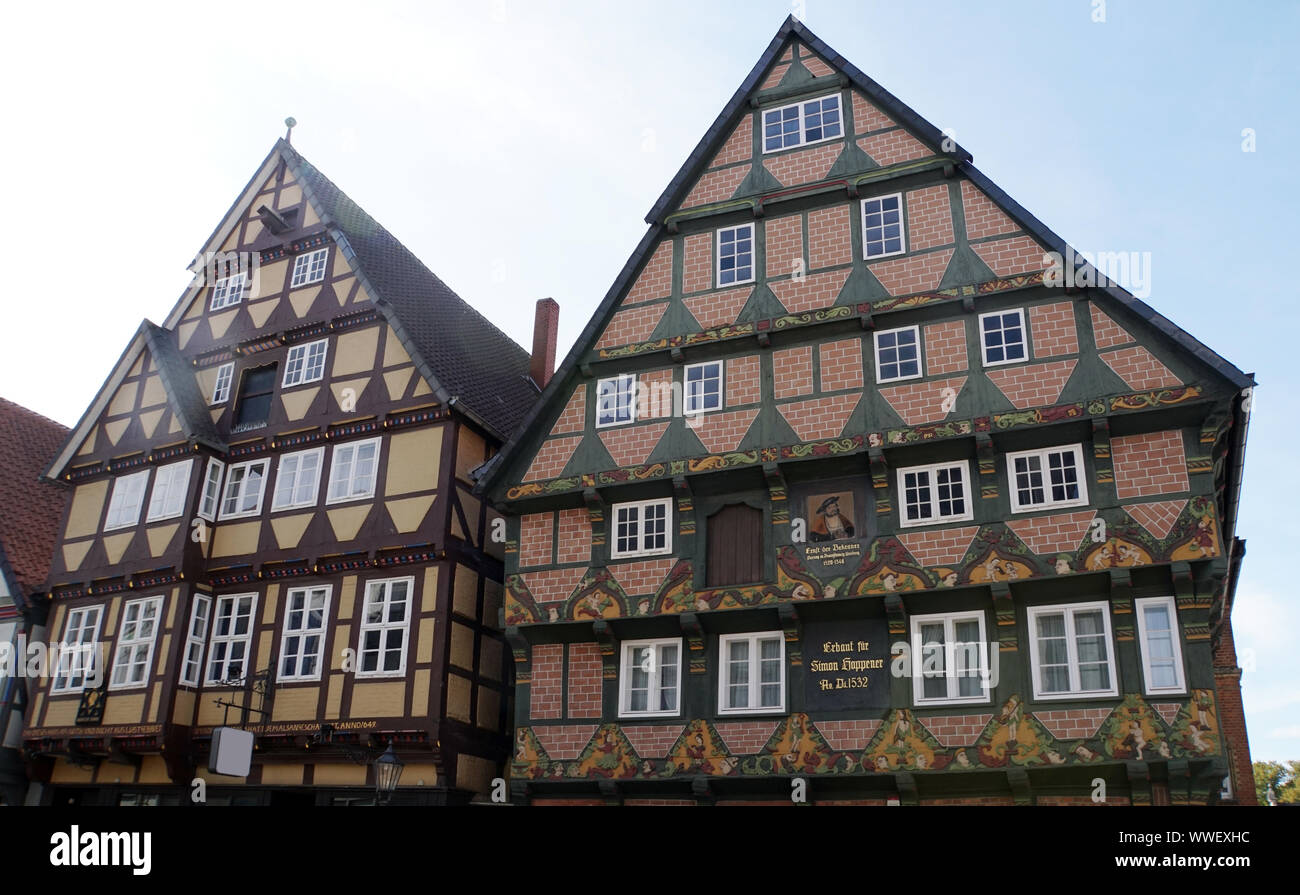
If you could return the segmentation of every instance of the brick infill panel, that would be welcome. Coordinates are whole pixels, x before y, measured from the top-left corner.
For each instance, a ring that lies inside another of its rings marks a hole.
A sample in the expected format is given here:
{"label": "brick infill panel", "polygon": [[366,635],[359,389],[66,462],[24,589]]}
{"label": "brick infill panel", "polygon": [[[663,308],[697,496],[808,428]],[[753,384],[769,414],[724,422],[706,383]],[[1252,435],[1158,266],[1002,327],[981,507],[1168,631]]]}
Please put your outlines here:
{"label": "brick infill panel", "polygon": [[951,203],[947,184],[941,184],[930,187],[906,192],[908,215],[908,248],[912,251],[952,244],[954,239]]}
{"label": "brick infill panel", "polygon": [[781,399],[813,393],[812,354],[812,345],[773,351],[773,364],[774,398]]}
{"label": "brick infill panel", "polygon": [[744,286],[736,288],[701,294],[683,299],[683,303],[699,324],[702,331],[733,323],[745,306],[754,290],[754,286]]}
{"label": "brick infill panel", "polygon": [[758,403],[761,399],[761,363],[758,354],[727,359],[725,366],[725,406],[730,407]]}
{"label": "brick infill panel", "polygon": [[1018,409],[1028,409],[1056,404],[1077,363],[1078,359],[1010,367],[990,368],[985,371],[987,377],[1007,398]]}
{"label": "brick infill panel", "polygon": [[907,550],[918,562],[927,567],[956,566],[964,556],[978,531],[979,526],[964,526],[955,528],[943,528],[920,531],[900,531],[897,536]]}
{"label": "brick infill panel", "polygon": [[[853,258],[851,233],[852,208],[848,206],[833,206],[828,208],[810,211],[807,216],[808,224],[809,267],[813,270],[852,263]],[[780,273],[791,273],[788,268]]]}
{"label": "brick infill panel", "polygon": [[826,307],[832,306],[846,283],[850,270],[836,270],[768,283],[769,288],[789,313],[793,314]]}
{"label": "brick infill panel", "polygon": [[578,562],[587,563],[591,562],[591,527],[588,512],[585,508],[559,510],[557,549],[557,562],[563,564]]}
{"label": "brick infill panel", "polygon": [[927,253],[872,263],[868,268],[892,297],[937,290],[953,254],[952,248]]}
{"label": "brick infill panel", "polygon": [[531,675],[529,712],[531,718],[560,718],[563,677],[563,644],[537,644],[531,648]]}
{"label": "brick infill panel", "polygon": [[559,477],[583,437],[581,434],[548,439],[542,443],[523,478],[525,482]]}
{"label": "brick infill panel", "polygon": [[643,464],[660,441],[669,424],[667,421],[599,430],[598,434],[617,466],[622,467]]}
{"label": "brick infill panel", "polygon": [[1018,236],[1012,238],[971,244],[971,247],[994,272],[998,276],[1007,277],[1046,269],[1047,263],[1044,258],[1044,250],[1029,236]]}
{"label": "brick infill panel", "polygon": [[794,150],[778,156],[764,157],[763,164],[770,174],[785,187],[795,186],[825,180],[829,171],[844,148],[844,144],[838,141],[806,149]]}
{"label": "brick infill panel", "polygon": [[1112,709],[1107,707],[1034,711],[1034,716],[1056,739],[1085,739],[1094,736],[1104,721],[1111,713]]}
{"label": "brick infill panel", "polygon": [[586,392],[586,384],[577,385],[551,431],[551,436],[581,432],[585,429]]}
{"label": "brick infill panel", "polygon": [[597,725],[576,724],[578,725],[556,725],[534,726],[532,730],[539,743],[552,760],[574,760],[580,755],[596,731]]}
{"label": "brick infill panel", "polygon": [[879,719],[865,719],[861,720],[823,720],[814,722],[816,727],[831,748],[838,751],[859,751],[864,750],[882,723]]}
{"label": "brick infill panel", "polygon": [[933,154],[930,149],[902,129],[898,128],[858,139],[857,144],[874,162],[883,167],[906,161],[929,157]]}
{"label": "brick infill panel", "polygon": [[567,599],[574,591],[587,571],[587,567],[580,566],[576,567],[552,569],[521,573],[521,577],[536,603],[553,603]]}
{"label": "brick infill panel", "polygon": [[924,717],[917,717],[918,722],[922,725],[945,747],[958,747],[972,745],[979,737],[992,718],[992,714],[971,714],[967,715],[951,715]]}
{"label": "brick infill panel", "polygon": [[679,722],[674,724],[645,726],[623,725],[622,731],[640,758],[661,758],[666,756],[685,728],[683,724]]}
{"label": "brick infill panel", "polygon": [[797,214],[767,220],[764,225],[766,248],[766,273],[769,278],[795,274],[797,267],[796,262],[803,263],[803,239],[802,216]]}
{"label": "brick infill panel", "polygon": [[599,646],[594,643],[576,643],[569,646],[567,689],[567,715],[571,718],[602,718],[602,660]]}
{"label": "brick infill panel", "polygon": [[683,201],[681,207],[687,208],[724,201],[731,198],[750,170],[750,165],[743,164],[733,167],[714,170],[703,175]]}
{"label": "brick infill panel", "polygon": [[759,407],[725,412],[712,412],[688,419],[687,426],[699,439],[708,453],[719,453],[735,450],[744,438],[759,412]]}
{"label": "brick infill panel", "polygon": [[949,322],[926,325],[924,331],[926,371],[929,376],[943,375],[954,372],[965,372],[968,368],[968,361],[965,325],[964,321],[958,320]]}
{"label": "brick infill panel", "polygon": [[877,131],[896,127],[896,123],[877,108],[863,95],[855,89],[852,93],[852,105],[855,128],[855,136],[872,131]]}
{"label": "brick infill panel", "polygon": [[519,562],[520,567],[532,567],[552,564],[554,514],[549,512],[533,514],[525,514],[520,517]]}
{"label": "brick infill panel", "polygon": [[778,721],[751,721],[749,722],[720,722],[713,725],[733,754],[744,755],[757,753],[763,748],[777,729]]}
{"label": "brick infill panel", "polygon": [[834,391],[851,388],[862,388],[864,384],[863,372],[862,341],[859,337],[820,343],[819,350],[821,391]]}
{"label": "brick infill panel", "polygon": [[1121,499],[1159,495],[1186,491],[1190,488],[1187,471],[1182,434],[1178,429],[1112,438],[1111,444],[1117,497]]}
{"label": "brick infill panel", "polygon": [[1148,503],[1123,505],[1123,509],[1153,536],[1162,540],[1167,536],[1188,502],[1185,498],[1178,500],[1157,501]]}
{"label": "brick infill panel", "polygon": [[675,556],[657,559],[611,564],[606,569],[613,576],[628,596],[641,596],[654,594],[678,560]]}
{"label": "brick infill panel", "polygon": [[1021,229],[977,187],[969,181],[962,181],[961,188],[967,235],[968,239],[978,239],[1015,232]]}
{"label": "brick infill panel", "polygon": [[1029,309],[1030,325],[1033,347],[1033,358],[1038,359],[1078,353],[1079,349],[1073,303],[1067,301],[1046,305],[1033,306]]}
{"label": "brick infill panel", "polygon": [[1040,555],[1075,551],[1084,538],[1095,515],[1095,510],[1085,510],[1080,512],[1006,520],[1007,525],[1035,554]]}
{"label": "brick infill panel", "polygon": [[1098,355],[1129,387],[1138,390],[1145,390],[1182,386],[1182,381],[1147,349],[1141,345],[1104,352]]}
{"label": "brick infill panel", "polygon": [[653,332],[668,307],[668,301],[656,304],[646,305],[622,310],[613,315],[596,346],[598,348],[614,347],[647,340]]}
{"label": "brick infill panel", "polygon": [[777,405],[778,410],[794,430],[800,441],[806,442],[824,438],[838,437],[843,431],[862,396],[850,393]]}
{"label": "brick infill panel", "polygon": [[[907,425],[920,425],[944,420],[950,413],[959,412],[960,396],[968,377],[961,376],[930,381],[879,387],[879,393],[898,414]],[[943,391],[950,388],[956,393],[958,403],[944,410],[945,398]]]}
{"label": "brick infill panel", "polygon": [[713,168],[748,160],[752,157],[752,138],[753,116],[746,114],[742,119],[713,160],[709,167]]}
{"label": "brick infill panel", "polygon": [[627,305],[670,297],[672,293],[672,278],[674,245],[672,239],[665,239],[657,248],[624,298],[622,304]]}
{"label": "brick infill panel", "polygon": [[1103,349],[1130,343],[1134,341],[1133,337],[1100,308],[1095,302],[1089,302],[1089,307],[1093,330],[1095,346],[1099,349]]}

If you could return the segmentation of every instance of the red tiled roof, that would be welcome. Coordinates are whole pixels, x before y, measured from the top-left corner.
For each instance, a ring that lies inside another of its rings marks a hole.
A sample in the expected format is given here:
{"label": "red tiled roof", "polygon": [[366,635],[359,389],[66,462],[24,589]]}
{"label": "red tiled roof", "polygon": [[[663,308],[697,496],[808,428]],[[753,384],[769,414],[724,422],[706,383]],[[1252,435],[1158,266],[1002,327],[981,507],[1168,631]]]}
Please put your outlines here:
{"label": "red tiled roof", "polygon": [[68,494],[62,487],[40,479],[41,474],[60,448],[69,431],[66,427],[10,401],[0,398],[0,544],[22,591],[28,593],[39,590],[46,578]]}

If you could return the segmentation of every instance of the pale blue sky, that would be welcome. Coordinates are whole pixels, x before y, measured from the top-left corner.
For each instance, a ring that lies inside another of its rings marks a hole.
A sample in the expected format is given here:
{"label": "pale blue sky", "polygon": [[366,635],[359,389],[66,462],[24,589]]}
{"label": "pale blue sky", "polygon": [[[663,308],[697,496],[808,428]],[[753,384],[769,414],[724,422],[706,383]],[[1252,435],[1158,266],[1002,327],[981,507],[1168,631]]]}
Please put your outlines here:
{"label": "pale blue sky", "polygon": [[[1300,523],[1286,496],[1300,437],[1294,395],[1300,311],[1280,277],[1291,261],[1296,191],[1299,4],[1110,0],[1098,24],[1092,0],[1001,2],[758,2],[488,3],[229,3],[212,6],[69,4],[8,9],[0,46],[7,124],[0,160],[6,176],[0,235],[12,258],[0,342],[0,394],[68,424],[75,423],[143,316],[161,322],[190,278],[185,268],[293,115],[296,147],[403,241],[451,286],[525,346],[530,344],[533,301],[548,294],[560,301],[562,351],[574,339],[644,231],[644,215],[791,10],[834,48],[940,128],[950,128],[981,170],[1080,250],[1152,253],[1152,305],[1258,380],[1239,533],[1250,542],[1234,617],[1241,651],[1250,740],[1255,759],[1300,759],[1300,603],[1292,594]],[[1256,152],[1241,151],[1245,127],[1256,131]]]}

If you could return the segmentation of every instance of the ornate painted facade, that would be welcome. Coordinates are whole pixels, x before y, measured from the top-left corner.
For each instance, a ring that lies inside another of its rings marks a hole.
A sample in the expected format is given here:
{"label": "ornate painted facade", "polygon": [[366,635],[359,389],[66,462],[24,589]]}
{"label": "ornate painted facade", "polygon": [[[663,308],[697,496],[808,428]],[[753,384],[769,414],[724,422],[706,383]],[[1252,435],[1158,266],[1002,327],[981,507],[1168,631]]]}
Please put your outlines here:
{"label": "ornate painted facade", "polygon": [[647,217],[649,230],[517,435],[481,473],[479,486],[508,518],[503,619],[515,662],[514,796],[519,802],[707,803],[790,800],[795,778],[806,778],[807,801],[822,803],[1202,803],[1218,801],[1227,777],[1239,799],[1254,798],[1228,617],[1243,545],[1234,531],[1252,379],[1088,266],[1074,268],[1071,249],[976,169],[969,154],[790,18]]}

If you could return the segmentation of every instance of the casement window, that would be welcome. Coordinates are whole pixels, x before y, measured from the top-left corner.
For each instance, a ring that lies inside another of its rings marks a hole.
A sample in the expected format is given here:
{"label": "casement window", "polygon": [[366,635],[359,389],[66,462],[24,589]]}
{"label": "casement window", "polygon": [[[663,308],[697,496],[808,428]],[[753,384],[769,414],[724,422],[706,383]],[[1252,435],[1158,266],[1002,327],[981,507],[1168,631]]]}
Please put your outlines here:
{"label": "casement window", "polygon": [[684,369],[684,414],[690,414],[707,412],[722,408],[723,394],[723,366],[720,360],[689,365]]}
{"label": "casement window", "polygon": [[1007,454],[1007,463],[1012,512],[1024,512],[1038,509],[1086,504],[1088,499],[1084,473],[1082,445],[1067,446]]}
{"label": "casement window", "polygon": [[597,384],[597,398],[596,421],[597,427],[605,427],[635,421],[635,406],[636,376],[629,374],[624,374],[599,380]]}
{"label": "casement window", "polygon": [[282,680],[319,680],[325,645],[326,625],[328,619],[331,591],[329,585],[289,589],[287,593],[278,678]]}
{"label": "casement window", "polygon": [[227,363],[219,366],[210,401],[210,405],[222,405],[228,401],[233,378],[234,363]]}
{"label": "casement window", "polygon": [[719,714],[740,713],[781,712],[785,711],[785,685],[784,636],[780,631],[755,634],[725,635],[719,638],[720,661],[719,688]]}
{"label": "casement window", "polygon": [[193,460],[187,460],[161,467],[156,472],[148,511],[146,519],[150,522],[172,518],[182,514],[188,494],[188,490]]}
{"label": "casement window", "polygon": [[680,682],[681,638],[674,639],[631,641],[622,643],[622,673],[620,677],[620,717],[676,715],[680,713]]}
{"label": "casement window", "polygon": [[403,675],[405,670],[407,639],[414,578],[405,578],[371,581],[367,583],[363,614],[359,634],[359,664],[357,675],[374,677]]}
{"label": "casement window", "polygon": [[221,487],[225,465],[222,461],[211,458],[206,466],[202,490],[199,503],[198,516],[210,522],[215,521],[220,499]]}
{"label": "casement window", "polygon": [[163,598],[158,596],[127,601],[124,605],[122,618],[110,682],[110,689],[122,689],[147,685],[152,663],[153,653]]}
{"label": "casement window", "polygon": [[328,343],[327,339],[292,346],[288,352],[282,387],[291,387],[320,380],[323,375]]}
{"label": "casement window", "polygon": [[901,512],[901,526],[908,527],[947,521],[971,520],[973,513],[970,489],[969,462],[960,461],[899,469],[897,473]]}
{"label": "casement window", "polygon": [[248,663],[257,593],[221,596],[217,598],[213,620],[206,680],[207,685],[243,683],[248,671]]}
{"label": "casement window", "polygon": [[276,379],[277,364],[272,364],[244,371],[241,383],[231,431],[236,433],[262,427],[267,424],[272,406]]}
{"label": "casement window", "polygon": [[290,288],[296,288],[323,280],[325,276],[328,248],[322,248],[312,252],[298,255],[295,260],[291,278]]}
{"label": "casement window", "polygon": [[967,703],[988,701],[989,697],[988,648],[983,611],[920,615],[911,617],[913,696],[916,704]]}
{"label": "casement window", "polygon": [[273,498],[272,510],[279,510],[314,506],[317,502],[319,481],[323,463],[324,447],[282,455],[278,464],[276,485]]}
{"label": "casement window", "polygon": [[922,376],[919,327],[913,326],[874,333],[877,383],[890,382],[918,378]]}
{"label": "casement window", "polygon": [[208,628],[211,606],[211,598],[204,595],[195,595],[184,650],[183,662],[180,679],[181,685],[198,686],[201,680],[203,664],[203,653],[208,634]]}
{"label": "casement window", "polygon": [[333,446],[332,461],[327,499],[328,504],[373,497],[374,493],[380,447],[380,438]]}
{"label": "casement window", "polygon": [[1028,359],[1028,348],[1023,308],[1006,311],[986,313],[979,316],[983,362],[983,366],[993,366],[1023,361]]}
{"label": "casement window", "polygon": [[743,504],[735,504],[725,507],[707,518],[706,586],[711,588],[732,585],[753,584],[764,580],[764,514],[762,510]]}
{"label": "casement window", "polygon": [[220,516],[222,520],[258,514],[261,510],[269,462],[267,458],[231,465],[226,478]]}
{"label": "casement window", "polygon": [[614,536],[610,556],[617,558],[644,556],[671,553],[672,541],[670,521],[672,517],[671,498],[613,505]]}
{"label": "casement window", "polygon": [[836,138],[842,135],[840,95],[836,94],[763,111],[764,149],[766,153]]}
{"label": "casement window", "polygon": [[102,614],[102,606],[92,606],[69,610],[62,640],[59,649],[58,661],[51,688],[51,693],[62,693],[81,692],[85,687],[94,683],[98,668],[99,636]]}
{"label": "casement window", "polygon": [[907,250],[902,213],[902,193],[862,200],[864,259],[868,260],[901,254]]}
{"label": "casement window", "polygon": [[143,505],[146,488],[151,470],[146,469],[136,473],[120,476],[115,479],[104,526],[105,531],[128,527],[136,525]]}
{"label": "casement window", "polygon": [[737,227],[718,229],[717,234],[717,252],[718,264],[716,274],[718,286],[752,282],[754,278],[754,262],[753,258],[754,228],[753,224],[745,224]]}
{"label": "casement window", "polygon": [[248,280],[246,273],[241,272],[219,279],[214,285],[209,310],[214,311],[235,305],[241,302]]}
{"label": "casement window", "polygon": [[1134,603],[1138,619],[1138,636],[1142,659],[1145,686],[1147,694],[1168,694],[1185,692],[1185,687],[1175,599],[1171,597],[1137,598]]}
{"label": "casement window", "polygon": [[1030,638],[1034,697],[1038,699],[1051,699],[1087,696],[1114,696],[1118,693],[1114,665],[1109,606],[1104,602],[1032,607],[1027,610]]}

